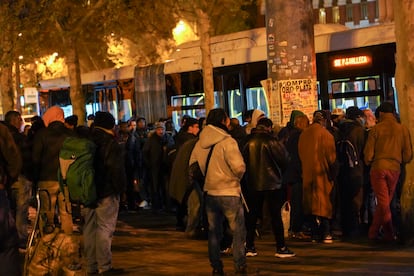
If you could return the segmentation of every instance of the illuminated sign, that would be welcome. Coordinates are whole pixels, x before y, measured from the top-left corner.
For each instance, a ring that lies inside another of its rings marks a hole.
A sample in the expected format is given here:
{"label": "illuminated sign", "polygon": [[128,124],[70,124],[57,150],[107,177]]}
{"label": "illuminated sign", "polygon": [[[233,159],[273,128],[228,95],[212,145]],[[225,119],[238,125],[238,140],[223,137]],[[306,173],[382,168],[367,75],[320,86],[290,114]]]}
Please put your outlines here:
{"label": "illuminated sign", "polygon": [[350,66],[354,66],[369,65],[371,62],[371,58],[370,56],[362,55],[363,56],[345,57],[341,58],[337,58],[333,60],[333,67],[337,68],[341,68]]}

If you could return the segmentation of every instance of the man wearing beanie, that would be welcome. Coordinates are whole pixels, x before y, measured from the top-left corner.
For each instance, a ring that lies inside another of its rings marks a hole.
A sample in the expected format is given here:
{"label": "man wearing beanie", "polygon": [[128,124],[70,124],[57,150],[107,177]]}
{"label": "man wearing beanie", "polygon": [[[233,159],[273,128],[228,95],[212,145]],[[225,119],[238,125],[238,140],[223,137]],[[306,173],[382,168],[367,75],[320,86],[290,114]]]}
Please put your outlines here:
{"label": "man wearing beanie", "polygon": [[390,206],[400,174],[401,165],[410,161],[412,157],[412,148],[409,130],[403,125],[397,121],[395,114],[395,108],[393,104],[388,102],[384,102],[378,107],[376,111],[379,115],[379,123],[372,127],[369,132],[366,144],[364,150],[364,160],[367,166],[371,166],[370,173],[370,177],[371,185],[377,200],[377,205],[374,213],[373,220],[368,233],[368,238],[374,240],[379,237],[380,228],[382,227],[384,241],[394,241],[396,232],[394,232]]}
{"label": "man wearing beanie", "polygon": [[48,190],[49,196],[44,192],[40,193],[41,204],[40,208],[42,213],[46,214],[45,232],[49,233],[53,231],[55,227],[54,223],[55,209],[56,204],[58,204],[62,230],[67,234],[71,234],[73,230],[72,216],[66,211],[63,194],[59,192],[59,185],[57,173],[59,165],[59,153],[64,141],[64,140],[73,133],[64,126],[64,111],[58,106],[52,106],[43,114],[43,120],[46,128],[40,129],[34,138],[32,157],[34,168],[34,183],[37,183],[39,189]]}
{"label": "man wearing beanie", "polygon": [[87,270],[88,274],[95,274],[99,273],[103,275],[121,273],[122,270],[113,268],[112,263],[111,244],[116,225],[120,200],[120,194],[124,192],[126,188],[126,176],[124,162],[124,149],[116,142],[113,130],[115,125],[115,119],[109,112],[97,112],[95,115],[94,126],[91,136],[97,147],[95,157],[95,181],[98,200],[96,208],[84,208],[84,215],[85,222],[83,231],[85,254],[87,261]]}

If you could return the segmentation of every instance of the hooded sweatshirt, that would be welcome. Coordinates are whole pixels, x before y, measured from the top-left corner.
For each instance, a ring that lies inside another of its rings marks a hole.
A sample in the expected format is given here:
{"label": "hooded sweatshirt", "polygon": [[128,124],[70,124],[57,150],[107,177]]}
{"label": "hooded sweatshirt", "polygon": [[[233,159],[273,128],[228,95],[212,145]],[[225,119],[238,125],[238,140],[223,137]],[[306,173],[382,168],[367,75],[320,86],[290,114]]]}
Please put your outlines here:
{"label": "hooded sweatshirt", "polygon": [[51,123],[55,121],[59,121],[63,123],[65,122],[64,117],[64,112],[62,108],[58,106],[53,106],[48,109],[47,109],[42,118],[46,127]]}
{"label": "hooded sweatshirt", "polygon": [[196,144],[190,158],[190,164],[197,161],[204,175],[205,174],[207,157],[210,149],[215,144],[209,163],[204,186],[204,191],[213,196],[240,196],[241,192],[240,181],[246,169],[244,161],[237,144],[236,140],[231,137],[230,134],[219,128],[211,125],[207,125],[200,134],[199,140]]}
{"label": "hooded sweatshirt", "polygon": [[261,118],[265,116],[264,112],[258,109],[255,109],[252,114],[252,119],[250,123],[246,126],[246,134],[250,134],[252,129],[256,127],[259,120]]}

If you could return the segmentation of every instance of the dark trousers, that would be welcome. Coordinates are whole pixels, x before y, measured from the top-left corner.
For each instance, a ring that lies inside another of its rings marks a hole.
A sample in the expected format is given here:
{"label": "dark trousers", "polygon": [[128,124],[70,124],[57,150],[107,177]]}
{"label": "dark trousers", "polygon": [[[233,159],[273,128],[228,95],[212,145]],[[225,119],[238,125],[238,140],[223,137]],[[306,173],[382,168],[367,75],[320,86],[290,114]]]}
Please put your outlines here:
{"label": "dark trousers", "polygon": [[250,211],[245,213],[246,221],[246,228],[247,232],[246,239],[246,247],[250,248],[254,247],[254,243],[256,226],[257,219],[262,212],[262,210],[265,200],[267,203],[268,209],[271,220],[272,229],[276,243],[277,248],[282,248],[285,246],[284,231],[283,224],[281,216],[281,208],[283,204],[285,199],[284,192],[281,190],[271,190],[267,191],[250,191],[245,194],[247,204]]}
{"label": "dark trousers", "polygon": [[303,186],[301,182],[297,183],[293,183],[291,186],[291,202],[290,200],[291,208],[291,222],[290,224],[292,233],[293,232],[299,232],[303,230],[304,219],[303,208]]}
{"label": "dark trousers", "polygon": [[348,175],[344,175],[340,179],[340,186],[341,196],[340,200],[341,206],[341,226],[343,234],[346,237],[354,238],[359,236],[360,232],[360,212],[362,207],[363,199],[363,174],[357,174],[353,175],[351,169],[346,171]]}

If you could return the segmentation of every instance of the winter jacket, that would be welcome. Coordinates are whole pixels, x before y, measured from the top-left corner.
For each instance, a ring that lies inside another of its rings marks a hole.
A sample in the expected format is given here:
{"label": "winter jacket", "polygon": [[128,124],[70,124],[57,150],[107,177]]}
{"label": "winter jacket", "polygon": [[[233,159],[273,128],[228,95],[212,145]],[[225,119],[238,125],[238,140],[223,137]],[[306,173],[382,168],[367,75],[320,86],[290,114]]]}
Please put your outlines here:
{"label": "winter jacket", "polygon": [[181,148],[180,147],[187,141],[196,138],[197,136],[191,133],[189,133],[185,131],[179,131],[175,137],[174,136],[175,143],[175,147],[177,151]]}
{"label": "winter jacket", "polygon": [[22,166],[22,160],[18,149],[14,141],[12,136],[6,126],[0,123],[0,160],[1,170],[5,170],[7,174],[10,178],[8,183],[4,183],[8,186],[16,180],[21,170]]}
{"label": "winter jacket", "polygon": [[70,136],[74,136],[74,133],[65,127],[63,122],[58,121],[54,121],[46,128],[39,130],[34,139],[32,157],[34,168],[34,181],[58,181],[58,179],[59,153],[65,139]]}
{"label": "winter jacket", "polygon": [[243,149],[243,155],[246,165],[246,175],[248,190],[258,191],[275,190],[282,188],[282,178],[283,174],[286,169],[288,160],[287,151],[281,143],[267,131],[258,129],[253,129],[252,134],[248,136],[246,144]]}
{"label": "winter jacket", "polygon": [[7,124],[7,126],[9,130],[12,135],[15,142],[19,150],[20,154],[22,158],[22,169],[20,173],[26,177],[27,179],[32,180],[33,170],[32,172],[33,167],[32,162],[32,148],[31,144],[28,139],[24,134],[20,133],[18,129],[15,126]]}
{"label": "winter jacket", "polygon": [[170,196],[176,200],[181,203],[183,199],[186,192],[187,191],[192,188],[189,179],[189,160],[193,149],[198,139],[194,138],[189,140],[182,145],[177,152],[176,158],[173,163],[170,177],[170,181],[168,183],[169,186],[168,191]]}
{"label": "winter jacket", "polygon": [[291,184],[302,183],[302,171],[300,157],[299,159],[298,146],[299,138],[302,131],[298,128],[294,128],[289,135],[289,139],[287,140],[285,145],[289,155],[289,159],[287,168],[283,178],[284,183]]}
{"label": "winter jacket", "polygon": [[407,128],[398,122],[392,113],[381,113],[380,122],[373,127],[369,132],[366,144],[364,150],[364,160],[367,165],[371,165],[371,169],[382,169],[396,171],[400,171],[400,166],[402,163],[406,163],[410,161],[413,155],[411,141],[409,132]]}
{"label": "winter jacket", "polygon": [[302,166],[303,190],[303,210],[305,215],[314,215],[328,218],[332,218],[332,209],[331,194],[333,187],[333,181],[330,176],[330,172],[336,159],[336,149],[334,139],[331,133],[318,123],[314,123],[303,131],[299,138],[298,150]]}
{"label": "winter jacket", "polygon": [[94,164],[95,172],[95,180],[98,198],[101,199],[113,195],[118,195],[124,192],[126,188],[126,176],[124,160],[125,162],[125,148],[117,143],[114,136],[107,130],[95,126],[91,135],[92,139],[97,146],[96,151]]}
{"label": "winter jacket", "polygon": [[353,169],[343,165],[340,169],[342,173],[348,174],[352,174],[353,177],[357,176],[362,178],[363,174],[364,167],[363,160],[363,152],[366,138],[365,129],[359,121],[346,119],[339,124],[339,139],[344,139],[350,141],[354,147],[358,157],[359,161],[357,165]]}
{"label": "winter jacket", "polygon": [[213,196],[240,196],[241,190],[240,181],[246,169],[244,161],[239,149],[236,141],[225,131],[217,127],[211,125],[207,125],[200,134],[199,140],[196,144],[191,155],[189,165],[198,160],[201,171],[205,174],[206,164],[208,154],[211,147],[215,144],[211,157],[208,168],[204,186],[204,191]]}

